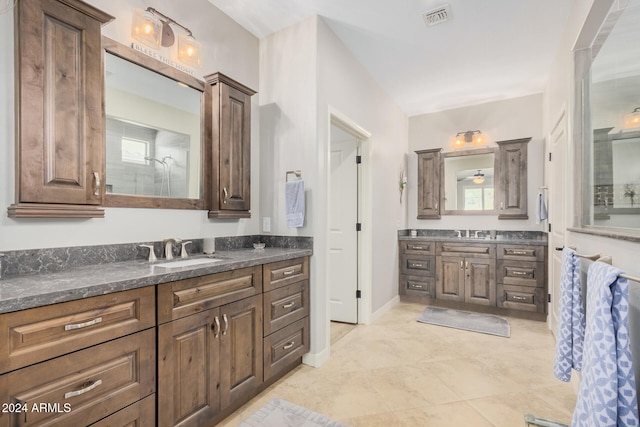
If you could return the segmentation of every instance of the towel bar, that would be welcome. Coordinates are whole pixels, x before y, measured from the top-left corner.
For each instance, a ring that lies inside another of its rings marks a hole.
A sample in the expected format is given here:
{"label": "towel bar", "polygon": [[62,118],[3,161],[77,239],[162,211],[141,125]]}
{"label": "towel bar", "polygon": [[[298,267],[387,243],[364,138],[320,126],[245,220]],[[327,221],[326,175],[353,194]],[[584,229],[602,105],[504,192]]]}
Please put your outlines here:
{"label": "towel bar", "polygon": [[[575,253],[575,256],[593,261],[597,261],[606,263],[612,265],[612,256],[602,256],[598,253],[590,255]],[[640,283],[640,277],[637,277],[623,273],[618,276],[634,282]],[[562,251],[564,247],[556,247],[555,250],[558,251]],[[570,245],[569,247],[574,250],[576,250],[575,246]]]}

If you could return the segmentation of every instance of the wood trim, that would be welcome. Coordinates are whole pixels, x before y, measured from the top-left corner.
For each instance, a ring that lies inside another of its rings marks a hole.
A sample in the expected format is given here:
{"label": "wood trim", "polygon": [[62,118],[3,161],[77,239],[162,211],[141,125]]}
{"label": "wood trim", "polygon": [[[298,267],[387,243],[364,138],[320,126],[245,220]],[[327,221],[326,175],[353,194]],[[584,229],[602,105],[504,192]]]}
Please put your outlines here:
{"label": "wood trim", "polygon": [[16,203],[8,207],[7,212],[8,217],[13,218],[100,218],[104,218],[105,214],[104,208],[100,206],[88,205],[42,204],[40,203]]}
{"label": "wood trim", "polygon": [[171,209],[187,209],[200,210],[204,209],[204,199],[198,199],[174,198],[133,195],[114,194],[105,194],[105,206],[110,207],[154,208]]}

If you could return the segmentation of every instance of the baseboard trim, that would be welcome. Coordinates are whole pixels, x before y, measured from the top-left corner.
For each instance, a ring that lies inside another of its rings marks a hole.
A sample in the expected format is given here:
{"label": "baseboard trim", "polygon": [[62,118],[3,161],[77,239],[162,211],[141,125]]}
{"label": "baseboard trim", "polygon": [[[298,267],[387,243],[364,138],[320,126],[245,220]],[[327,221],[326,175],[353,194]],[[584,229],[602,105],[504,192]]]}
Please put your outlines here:
{"label": "baseboard trim", "polygon": [[319,353],[308,353],[302,356],[302,363],[310,366],[318,368],[327,361],[329,360],[330,354],[330,348],[328,347]]}
{"label": "baseboard trim", "polygon": [[374,312],[373,312],[369,318],[369,322],[366,324],[371,324],[400,302],[400,298],[399,295],[397,295],[380,308]]}

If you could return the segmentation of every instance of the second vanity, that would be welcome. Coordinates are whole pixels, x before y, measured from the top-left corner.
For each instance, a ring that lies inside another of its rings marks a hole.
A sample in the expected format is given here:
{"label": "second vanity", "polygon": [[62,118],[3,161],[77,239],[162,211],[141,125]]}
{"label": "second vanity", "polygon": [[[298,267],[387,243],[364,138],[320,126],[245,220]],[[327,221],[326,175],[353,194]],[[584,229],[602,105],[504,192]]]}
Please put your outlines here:
{"label": "second vanity", "polygon": [[547,239],[543,232],[499,232],[496,239],[459,236],[451,230],[420,230],[417,236],[411,237],[407,231],[399,231],[399,257],[400,261],[399,292],[403,299],[456,308],[510,315],[545,321],[547,311]]}
{"label": "second vanity", "polygon": [[268,248],[263,250],[243,249],[216,252],[218,261],[168,269],[142,260],[90,265],[57,272],[3,278],[0,284],[0,402],[11,404],[0,415],[0,426],[65,425],[126,426],[191,426],[214,425],[301,362],[302,355],[309,351],[309,259],[312,249]]}

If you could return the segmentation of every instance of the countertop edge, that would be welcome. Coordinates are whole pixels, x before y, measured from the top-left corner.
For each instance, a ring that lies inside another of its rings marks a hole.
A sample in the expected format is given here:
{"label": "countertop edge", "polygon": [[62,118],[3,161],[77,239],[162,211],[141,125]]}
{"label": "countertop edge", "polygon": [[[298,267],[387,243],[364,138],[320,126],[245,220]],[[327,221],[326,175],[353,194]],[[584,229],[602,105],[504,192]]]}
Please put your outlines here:
{"label": "countertop edge", "polygon": [[418,236],[414,237],[408,236],[399,236],[397,241],[420,241],[441,242],[445,242],[449,243],[458,242],[467,244],[474,243],[508,244],[519,244],[542,245],[548,245],[548,240],[526,239],[506,239],[468,238],[446,237],[424,236]]}
{"label": "countertop edge", "polygon": [[[216,252],[215,257],[225,261],[216,264],[186,267],[170,272],[153,272],[152,264],[142,261],[131,261],[76,268],[62,272],[13,277],[0,280],[0,314],[13,312],[65,302],[150,286],[212,274],[313,255],[313,249],[268,248],[264,250],[256,251],[251,249]],[[108,275],[117,276],[110,280]],[[101,273],[107,277],[101,277]]]}

